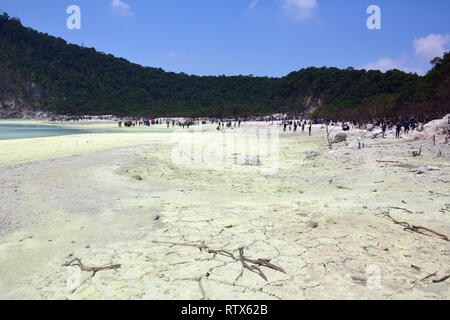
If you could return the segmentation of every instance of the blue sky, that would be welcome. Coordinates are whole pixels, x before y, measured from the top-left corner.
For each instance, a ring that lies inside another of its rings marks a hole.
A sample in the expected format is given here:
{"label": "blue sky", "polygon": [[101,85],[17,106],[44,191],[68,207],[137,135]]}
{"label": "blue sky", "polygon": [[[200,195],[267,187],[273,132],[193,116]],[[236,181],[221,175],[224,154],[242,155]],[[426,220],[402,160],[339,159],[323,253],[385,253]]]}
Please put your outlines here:
{"label": "blue sky", "polygon": [[[450,50],[450,1],[446,0],[228,0],[44,0],[37,1],[21,0],[1,0],[0,11],[5,11],[11,16],[20,18],[24,25],[55,36],[61,37],[72,43],[83,44],[145,66],[160,67],[167,71],[181,72],[200,75],[229,75],[282,76],[305,67],[316,66],[348,67],[385,70],[396,68],[411,72],[424,73],[430,69],[429,60],[445,50]],[[66,26],[67,15],[66,8],[70,5],[78,5],[81,9],[81,30],[69,30]],[[365,24],[369,15],[366,11],[369,5],[378,5],[381,10],[381,30],[369,30]]]}

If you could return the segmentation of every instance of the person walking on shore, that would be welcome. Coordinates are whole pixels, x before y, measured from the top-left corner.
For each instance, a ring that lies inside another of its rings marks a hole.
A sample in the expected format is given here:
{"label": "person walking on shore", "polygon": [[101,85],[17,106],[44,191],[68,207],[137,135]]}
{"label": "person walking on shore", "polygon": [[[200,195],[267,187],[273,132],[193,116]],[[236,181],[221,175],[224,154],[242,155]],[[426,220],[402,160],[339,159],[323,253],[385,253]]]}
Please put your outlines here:
{"label": "person walking on shore", "polygon": [[400,122],[397,122],[396,129],[396,138],[400,138],[401,126]]}
{"label": "person walking on shore", "polygon": [[305,122],[302,122],[302,132],[304,132],[305,128]]}
{"label": "person walking on shore", "polygon": [[382,127],[382,136],[384,139],[386,135],[386,131],[387,127],[386,122],[383,122]]}
{"label": "person walking on shore", "polygon": [[409,133],[409,122],[406,120],[404,123],[404,129],[406,134]]}
{"label": "person walking on shore", "polygon": [[309,131],[309,136],[311,136],[312,130],[312,123],[313,122],[309,121],[309,129],[308,127]]}

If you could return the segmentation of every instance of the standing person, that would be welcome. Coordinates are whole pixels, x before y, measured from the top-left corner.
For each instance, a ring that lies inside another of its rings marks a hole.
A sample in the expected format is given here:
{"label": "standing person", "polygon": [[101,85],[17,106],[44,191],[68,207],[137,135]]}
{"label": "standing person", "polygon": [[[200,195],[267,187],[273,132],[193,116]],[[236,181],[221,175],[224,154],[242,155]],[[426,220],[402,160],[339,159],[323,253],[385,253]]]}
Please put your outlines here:
{"label": "standing person", "polygon": [[409,122],[406,120],[404,123],[404,127],[405,133],[409,133]]}
{"label": "standing person", "polygon": [[305,128],[305,122],[302,122],[302,132],[304,132]]}
{"label": "standing person", "polygon": [[416,122],[415,117],[412,117],[410,121],[411,125],[412,132],[413,131],[414,131],[416,126]]}
{"label": "standing person", "polygon": [[384,139],[386,135],[386,131],[387,127],[386,122],[383,122],[382,127],[382,136]]}
{"label": "standing person", "polygon": [[400,138],[401,126],[400,122],[397,122],[396,129],[396,138]]}
{"label": "standing person", "polygon": [[286,132],[287,124],[288,123],[284,122],[283,125],[284,126],[283,131]]}
{"label": "standing person", "polygon": [[311,136],[312,130],[312,123],[313,122],[309,121],[309,129],[308,127],[309,132],[309,136]]}
{"label": "standing person", "polygon": [[297,126],[298,128],[297,122],[294,122],[294,132],[298,131],[297,130]]}

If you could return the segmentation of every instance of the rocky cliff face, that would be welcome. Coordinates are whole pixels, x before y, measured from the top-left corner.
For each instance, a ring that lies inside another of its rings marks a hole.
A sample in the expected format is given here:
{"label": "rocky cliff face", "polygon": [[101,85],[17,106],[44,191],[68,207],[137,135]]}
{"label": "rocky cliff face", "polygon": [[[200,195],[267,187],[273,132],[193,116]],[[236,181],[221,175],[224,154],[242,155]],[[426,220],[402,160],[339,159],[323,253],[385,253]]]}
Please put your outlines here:
{"label": "rocky cliff face", "polygon": [[323,102],[321,98],[312,96],[309,96],[304,99],[303,104],[305,114],[309,115],[319,108],[323,106]]}
{"label": "rocky cliff face", "polygon": [[52,116],[50,113],[35,109],[31,107],[29,103],[21,99],[0,99],[0,119],[46,119]]}
{"label": "rocky cliff face", "polygon": [[40,98],[40,91],[37,85],[33,82],[23,83],[19,85],[16,83],[12,83],[4,78],[0,82],[0,119],[45,119],[51,117],[51,113],[43,111],[37,108],[33,107],[32,102],[34,98]]}

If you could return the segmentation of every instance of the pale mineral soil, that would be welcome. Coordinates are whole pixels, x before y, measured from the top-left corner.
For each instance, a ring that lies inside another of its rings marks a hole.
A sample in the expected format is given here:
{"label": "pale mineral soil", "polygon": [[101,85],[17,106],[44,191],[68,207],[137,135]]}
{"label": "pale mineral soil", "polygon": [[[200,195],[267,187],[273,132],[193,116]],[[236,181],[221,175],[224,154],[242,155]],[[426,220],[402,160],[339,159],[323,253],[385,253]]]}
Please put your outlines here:
{"label": "pale mineral soil", "polygon": [[[311,138],[306,134],[280,131],[277,148],[279,160],[260,154],[261,166],[240,165],[228,160],[239,154],[251,154],[244,145],[229,147],[223,133],[217,132],[213,126],[207,126],[199,136],[194,130],[168,129],[163,126],[150,128],[116,129],[114,124],[90,124],[93,129],[110,129],[116,132],[18,140],[0,142],[0,299],[450,299],[450,280],[439,283],[431,282],[450,273],[450,243],[432,234],[413,233],[394,223],[381,214],[389,205],[408,209],[389,209],[394,218],[450,235],[450,149],[448,144],[392,139],[393,133],[386,139],[370,139],[361,131],[354,130],[348,135],[351,142],[362,136],[366,146],[360,150],[344,143],[337,144],[331,152],[326,145],[324,129],[316,125]],[[267,281],[230,257],[187,246],[174,246],[152,241],[205,244],[214,249],[224,249],[239,257],[239,247],[244,247],[244,256],[254,259],[263,258],[284,269],[286,274],[261,266]],[[185,151],[185,158],[174,161],[174,147],[187,141],[210,151],[223,146],[225,162],[189,161],[193,154]],[[121,264],[121,268],[94,273],[61,265],[77,256],[88,267]],[[236,136],[249,134],[244,127],[227,133]],[[436,168],[417,175],[417,167],[431,166]],[[411,153],[422,145],[422,156],[412,158]],[[436,271],[436,276],[423,279]]]}

